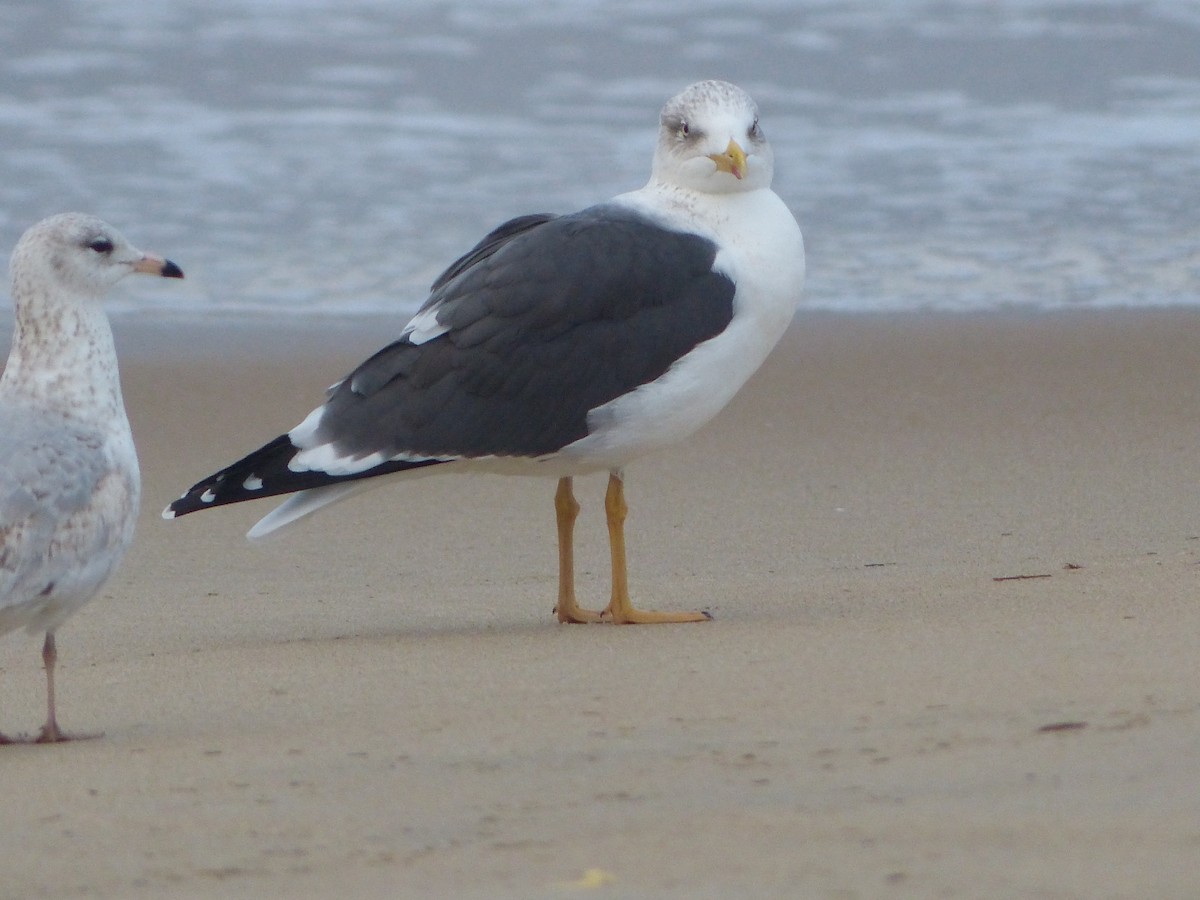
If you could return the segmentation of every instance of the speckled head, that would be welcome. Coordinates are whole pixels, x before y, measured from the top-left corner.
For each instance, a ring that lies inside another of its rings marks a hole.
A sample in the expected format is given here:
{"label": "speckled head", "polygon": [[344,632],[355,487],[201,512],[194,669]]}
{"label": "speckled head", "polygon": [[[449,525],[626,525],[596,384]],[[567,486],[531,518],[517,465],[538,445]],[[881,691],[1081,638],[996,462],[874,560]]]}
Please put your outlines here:
{"label": "speckled head", "polygon": [[757,104],[744,90],[728,82],[709,80],[693,84],[665,103],[660,115],[660,134],[654,161],[653,180],[706,193],[733,193],[769,188],[773,174],[773,153],[760,126]]}
{"label": "speckled head", "polygon": [[137,249],[117,230],[97,217],[80,213],[63,213],[43,220],[25,232],[13,252],[11,263],[14,302],[32,294],[22,288],[35,283],[50,286],[68,295],[98,297],[106,293],[116,281],[133,272],[140,272],[168,277],[183,277],[182,270],[172,262]]}

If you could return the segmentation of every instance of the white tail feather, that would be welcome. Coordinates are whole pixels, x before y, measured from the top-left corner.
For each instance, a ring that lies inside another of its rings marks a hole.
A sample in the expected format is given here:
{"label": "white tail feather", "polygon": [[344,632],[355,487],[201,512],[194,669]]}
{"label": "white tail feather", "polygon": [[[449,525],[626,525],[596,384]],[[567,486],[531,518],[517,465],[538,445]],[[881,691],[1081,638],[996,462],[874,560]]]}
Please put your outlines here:
{"label": "white tail feather", "polygon": [[299,520],[323,508],[366,490],[379,487],[392,481],[413,479],[427,476],[435,472],[447,472],[456,470],[461,464],[455,461],[436,465],[422,466],[377,477],[371,477],[343,482],[296,492],[255,524],[247,533],[247,538],[254,541],[270,537],[292,525]]}
{"label": "white tail feather", "polygon": [[378,486],[379,482],[373,478],[336,484],[297,492],[256,523],[247,534],[249,540],[259,540],[272,536],[301,519],[323,508],[368,488]]}

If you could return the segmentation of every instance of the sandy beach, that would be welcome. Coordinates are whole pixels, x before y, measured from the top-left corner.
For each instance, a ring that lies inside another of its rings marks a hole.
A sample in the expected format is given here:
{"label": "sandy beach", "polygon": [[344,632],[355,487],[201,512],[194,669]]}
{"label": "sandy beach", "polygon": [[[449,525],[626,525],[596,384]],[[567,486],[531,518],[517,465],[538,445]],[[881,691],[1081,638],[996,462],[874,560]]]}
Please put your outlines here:
{"label": "sandy beach", "polygon": [[[242,535],[272,504],[245,504],[165,523],[159,510],[187,486],[297,423],[331,382],[386,341],[399,322],[248,323],[237,331],[201,320],[115,321],[127,401],[144,471],[143,515],[134,549],[106,592],[59,632],[59,714],[66,730],[104,736],[62,745],[1,747],[0,897],[822,897],[1186,898],[1200,894],[1200,311],[1038,313],[1014,311],[971,315],[804,315],[735,403],[691,441],[628,469],[630,578],[640,606],[710,609],[711,624],[620,628],[555,624],[554,482],[481,476],[432,478],[387,486],[327,511],[279,540],[250,546]],[[45,711],[39,639],[16,633],[0,641],[0,729],[35,732]],[[603,607],[608,577],[600,476],[578,480],[580,599]]]}

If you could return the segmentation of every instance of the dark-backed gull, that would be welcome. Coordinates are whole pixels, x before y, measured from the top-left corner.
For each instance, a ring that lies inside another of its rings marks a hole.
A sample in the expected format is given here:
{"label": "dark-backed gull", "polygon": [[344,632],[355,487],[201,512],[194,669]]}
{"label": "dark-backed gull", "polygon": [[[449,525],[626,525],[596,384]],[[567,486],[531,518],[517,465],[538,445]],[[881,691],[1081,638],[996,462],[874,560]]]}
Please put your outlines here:
{"label": "dark-backed gull", "polygon": [[[624,534],[623,468],[633,459],[691,435],[722,408],[761,364],[787,327],[801,295],[805,266],[802,236],[794,217],[771,189],[773,158],[752,99],[733,84],[707,80],[690,86],[663,106],[650,180],[644,187],[571,215],[536,214],[519,217],[496,228],[437,278],[425,303],[394,341],[330,389],[326,401],[289,432],[194,486],[163,512],[169,518],[233,502],[294,493],[248,533],[259,538],[356,491],[395,476],[471,470],[556,477],[560,575],[556,612],[560,622],[682,622],[708,619],[706,612],[656,612],[634,609],[628,594]],[[608,470],[606,503],[612,565],[612,600],[601,613],[580,608],[574,594],[573,529],[579,507],[573,495],[573,475]]]}

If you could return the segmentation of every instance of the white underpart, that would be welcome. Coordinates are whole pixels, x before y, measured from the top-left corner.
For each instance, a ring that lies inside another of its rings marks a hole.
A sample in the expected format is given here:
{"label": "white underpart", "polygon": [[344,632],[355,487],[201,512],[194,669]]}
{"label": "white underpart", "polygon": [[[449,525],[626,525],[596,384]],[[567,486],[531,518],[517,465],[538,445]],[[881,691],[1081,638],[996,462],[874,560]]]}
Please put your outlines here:
{"label": "white underpart", "polygon": [[694,232],[709,224],[724,246],[714,261],[714,269],[729,276],[736,284],[732,322],[721,334],[697,346],[673,365],[664,376],[591,411],[588,418],[590,434],[561,450],[560,456],[575,461],[589,461],[593,467],[619,468],[642,454],[668,446],[692,434],[720,411],[760,366],[790,324],[801,293],[805,271],[803,240],[794,218],[776,194],[767,189],[716,198],[703,193],[680,198],[678,192],[653,185],[617,198],[614,202],[635,208],[669,225],[686,226]]}

